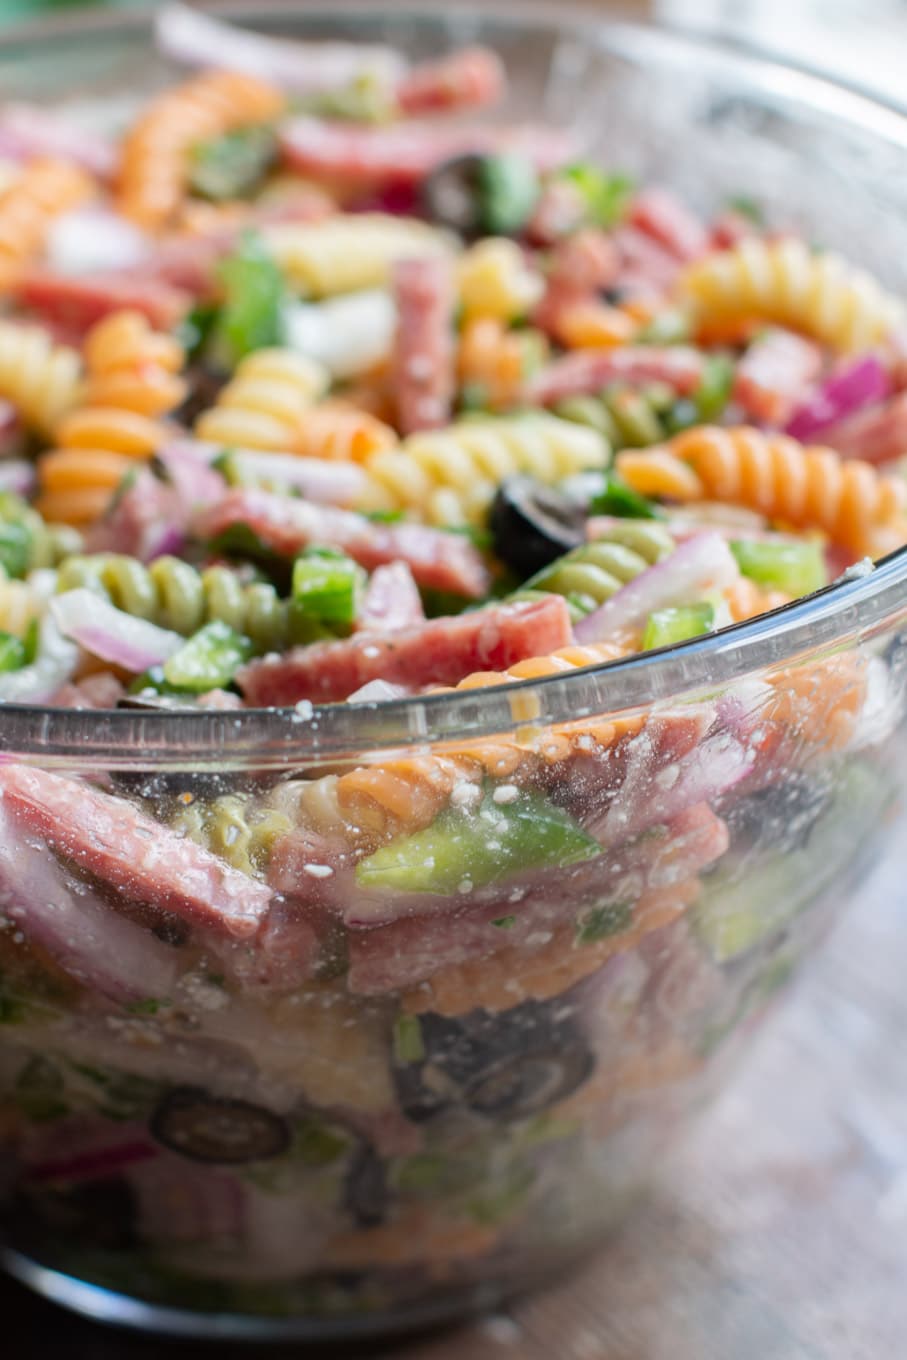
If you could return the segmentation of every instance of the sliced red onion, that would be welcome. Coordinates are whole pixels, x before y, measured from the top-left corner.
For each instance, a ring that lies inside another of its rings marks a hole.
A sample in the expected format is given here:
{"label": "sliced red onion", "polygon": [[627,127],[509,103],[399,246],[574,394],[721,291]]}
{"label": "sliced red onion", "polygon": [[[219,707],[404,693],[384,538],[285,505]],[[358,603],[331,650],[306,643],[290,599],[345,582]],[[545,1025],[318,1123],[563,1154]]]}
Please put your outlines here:
{"label": "sliced red onion", "polygon": [[386,45],[336,42],[304,42],[268,37],[241,29],[180,4],[169,4],[158,12],[155,23],[155,36],[158,47],[173,60],[190,65],[231,69],[277,84],[297,94],[309,95],[345,87],[364,78],[393,87],[407,71],[408,64],[400,52]]}
{"label": "sliced red onion", "polygon": [[739,569],[724,539],[714,530],[692,536],[668,556],[632,580],[601,606],[576,624],[575,635],[578,642],[586,644],[604,640],[619,630],[641,626],[653,611],[699,600],[709,592],[723,589],[739,577]]}
{"label": "sliced red onion", "polygon": [[140,673],[163,662],[184,644],[184,639],[178,634],[120,610],[88,588],[77,588],[55,597],[50,606],[55,622],[63,634],[94,655],[133,673]]}
{"label": "sliced red onion", "polygon": [[[242,482],[252,485],[274,484],[299,491],[305,499],[320,504],[350,507],[358,503],[370,484],[368,475],[358,464],[303,457],[277,452],[272,453],[248,449],[230,449],[231,461]],[[185,441],[178,446],[182,449],[191,443],[195,457],[214,459],[225,453],[222,445],[203,441]],[[220,493],[206,497],[206,503],[223,494],[224,483],[221,478]]]}
{"label": "sliced red onion", "polygon": [[51,156],[69,159],[103,180],[114,177],[118,161],[117,149],[111,140],[73,122],[62,113],[23,103],[11,103],[4,106],[0,115],[0,155],[16,160],[26,160],[43,156]]}
{"label": "sliced red onion", "polygon": [[55,694],[72,678],[78,659],[78,647],[62,635],[53,618],[48,615],[41,621],[37,654],[34,662],[18,670],[0,674],[0,703],[42,704],[51,701]]}
{"label": "sliced red onion", "polygon": [[801,441],[813,439],[823,430],[865,406],[884,400],[891,393],[891,382],[888,374],[879,357],[869,354],[840,366],[799,405],[786,426],[786,433]]}
{"label": "sliced red onion", "polygon": [[169,996],[176,982],[177,972],[173,948],[160,942],[148,931],[110,909],[84,883],[69,880],[53,855],[41,844],[20,832],[14,817],[0,804],[0,912],[29,939],[47,951],[70,976],[114,1000]]}
{"label": "sliced red onion", "polygon": [[226,489],[225,478],[211,466],[212,458],[222,451],[219,447],[189,438],[173,440],[159,449],[156,458],[165,469],[168,479],[183,503],[192,508],[208,505],[223,495]]}
{"label": "sliced red onion", "polygon": [[133,269],[142,264],[150,255],[150,243],[141,230],[117,213],[101,208],[88,207],[63,214],[53,222],[47,240],[47,265],[56,272],[68,275],[86,274],[116,269]]}
{"label": "sliced red onion", "polygon": [[178,525],[161,522],[150,527],[143,540],[143,549],[141,561],[149,563],[162,556],[180,556],[184,550],[187,542],[185,532]]}
{"label": "sliced red onion", "polygon": [[[4,461],[0,461],[0,492],[13,493],[22,497],[28,497],[36,487],[36,475],[34,463],[25,460],[11,459]],[[0,431],[0,447],[2,447],[2,431]]]}

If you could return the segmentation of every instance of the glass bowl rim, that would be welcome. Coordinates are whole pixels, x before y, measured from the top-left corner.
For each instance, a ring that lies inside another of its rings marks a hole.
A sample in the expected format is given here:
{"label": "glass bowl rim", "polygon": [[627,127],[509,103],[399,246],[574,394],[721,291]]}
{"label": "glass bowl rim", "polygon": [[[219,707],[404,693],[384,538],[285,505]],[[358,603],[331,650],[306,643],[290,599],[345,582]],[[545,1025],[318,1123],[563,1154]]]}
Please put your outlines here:
{"label": "glass bowl rim", "polygon": [[[523,727],[567,723],[585,716],[614,715],[738,681],[753,672],[841,644],[856,633],[872,633],[907,611],[907,546],[861,573],[775,611],[688,642],[613,662],[485,689],[443,692],[377,703],[313,705],[276,709],[146,711],[61,709],[42,705],[3,705],[0,711],[0,759],[40,756],[43,764],[125,769],[278,768],[292,764],[369,753],[382,753],[442,742],[478,740]],[[607,38],[616,49],[654,41],[689,45],[704,55],[750,67],[755,77],[815,110],[833,100],[839,115],[867,125],[878,136],[881,114],[885,134],[907,151],[907,112],[892,100],[731,39],[697,30],[631,18],[612,6],[605,17],[568,4],[550,19],[543,9],[510,0],[472,0],[455,15],[479,30],[490,23],[546,33],[577,33],[600,47]],[[444,23],[444,11],[406,1],[333,0],[330,7],[291,0],[228,0],[202,9],[238,19],[329,20],[337,15]],[[118,13],[88,11],[18,24],[0,35],[0,53],[50,40],[148,32],[156,7],[141,7]]]}

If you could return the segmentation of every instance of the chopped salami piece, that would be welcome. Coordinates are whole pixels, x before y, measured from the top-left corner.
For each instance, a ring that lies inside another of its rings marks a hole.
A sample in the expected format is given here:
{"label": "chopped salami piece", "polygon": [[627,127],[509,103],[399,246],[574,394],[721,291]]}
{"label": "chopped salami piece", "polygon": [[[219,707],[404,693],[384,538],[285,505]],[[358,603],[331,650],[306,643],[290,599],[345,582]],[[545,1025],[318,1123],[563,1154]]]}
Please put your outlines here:
{"label": "chopped salami piece", "polygon": [[539,600],[492,606],[462,615],[431,620],[405,630],[360,634],[353,638],[294,649],[285,656],[255,660],[240,671],[237,679],[247,701],[254,706],[291,705],[305,699],[317,702],[341,701],[374,678],[414,685],[453,685],[471,672],[504,670],[521,660],[547,654],[568,643],[571,636],[570,614],[562,597],[552,596]]}
{"label": "chopped salami piece", "polygon": [[397,102],[401,111],[408,116],[434,112],[486,106],[496,103],[503,96],[506,85],[506,73],[499,57],[490,49],[477,46],[465,48],[439,60],[420,64],[403,77],[397,89]]}
{"label": "chopped salami piece", "polygon": [[806,390],[819,375],[822,365],[822,351],[813,342],[777,326],[757,337],[750,345],[738,364],[733,387],[733,397],[751,419],[769,425],[783,425]]}
{"label": "chopped salami piece", "polygon": [[309,503],[252,489],[234,489],[214,505],[198,513],[192,522],[196,538],[213,541],[238,526],[247,526],[270,551],[292,559],[308,546],[316,543],[340,548],[370,571],[395,561],[406,562],[419,586],[448,591],[478,599],[487,589],[489,577],[480,552],[462,536],[415,524],[403,523],[381,524],[353,512]]}
{"label": "chopped salami piece", "polygon": [[425,616],[421,597],[409,566],[404,562],[398,561],[379,567],[373,572],[365,592],[356,622],[357,631],[402,629],[420,624]]}
{"label": "chopped salami piece", "polygon": [[454,372],[453,315],[455,300],[452,273],[448,260],[441,257],[399,260],[393,269],[393,288],[398,317],[392,360],[392,387],[397,413],[397,424],[403,434],[419,430],[437,428],[449,422],[455,386]]}
{"label": "chopped salami piece", "polygon": [[71,333],[83,333],[103,317],[123,309],[136,310],[144,315],[156,329],[170,330],[184,317],[191,304],[191,296],[163,280],[126,272],[68,275],[40,269],[31,269],[16,286],[20,304],[63,326]]}
{"label": "chopped salami piece", "polygon": [[628,216],[630,223],[661,246],[678,262],[687,263],[706,253],[709,248],[709,236],[705,227],[680,200],[667,190],[656,188],[647,188],[636,194],[631,202]]}
{"label": "chopped salami piece", "polygon": [[182,500],[176,488],[161,481],[146,467],[139,467],[130,485],[118,495],[112,508],[104,517],[93,524],[87,534],[86,546],[90,552],[112,552],[135,556],[145,563],[156,556],[181,550],[184,545],[184,531],[191,508],[190,503]]}
{"label": "chopped salami piece", "polygon": [[583,294],[593,294],[608,288],[614,281],[618,272],[620,262],[618,253],[610,237],[598,228],[587,228],[572,235],[554,248],[549,268],[549,279],[554,285]]}
{"label": "chopped salami piece", "polygon": [[[572,868],[535,871],[479,891],[455,910],[440,905],[438,898],[397,902],[397,920],[350,931],[348,987],[355,994],[379,994],[414,985],[442,969],[474,959],[492,957],[499,950],[516,944],[532,950],[545,942],[552,929],[602,901],[635,901],[649,890],[691,876],[720,857],[728,847],[727,826],[702,803],[668,822],[663,835],[647,837]],[[353,887],[346,901],[348,922],[355,927],[358,910],[367,925],[369,916]],[[494,924],[503,916],[513,919],[506,932]]]}
{"label": "chopped salami piece", "polygon": [[20,103],[5,104],[0,117],[0,156],[16,161],[51,157],[73,162],[100,179],[110,180],[116,172],[118,156],[115,144],[107,138],[72,124],[68,118],[37,106]]}
{"label": "chopped salami piece", "polygon": [[[0,799],[0,920],[6,920],[28,940],[43,949],[73,979],[115,1001],[169,995],[177,979],[177,957],[173,949],[155,939],[150,931],[117,914],[83,883],[71,881],[62,866],[34,838],[32,826],[20,826],[6,793]],[[54,776],[39,775],[38,779],[53,779],[82,795],[82,789]],[[48,810],[51,818],[66,814],[51,798]],[[3,769],[5,791],[7,778],[23,767],[7,766]]]}
{"label": "chopped salami piece", "polygon": [[709,235],[709,248],[713,250],[731,250],[743,241],[759,234],[756,226],[752,219],[742,212],[730,209],[719,215],[711,224]]}
{"label": "chopped salami piece", "polygon": [[639,345],[630,347],[615,347],[593,350],[579,350],[556,359],[536,374],[529,382],[524,394],[528,402],[548,405],[568,396],[595,393],[610,382],[664,383],[686,396],[698,387],[703,375],[704,358],[696,349],[680,345],[661,347]]}
{"label": "chopped salami piece", "polygon": [[54,697],[53,702],[55,706],[74,708],[97,709],[113,709],[126,692],[122,682],[110,672],[100,671],[75,682],[67,684]]}
{"label": "chopped salami piece", "polygon": [[834,449],[846,458],[857,458],[870,463],[884,463],[907,455],[907,392],[903,392],[885,403],[868,407],[822,430],[821,443]]}
{"label": "chopped salami piece", "polygon": [[671,288],[680,271],[680,262],[661,245],[636,227],[626,224],[612,233],[612,239],[620,257],[620,269],[616,283],[624,291],[662,293]]}
{"label": "chopped salami piece", "polygon": [[272,899],[269,888],[227,865],[195,843],[152,821],[131,805],[68,778],[11,763],[0,768],[0,794],[15,823],[30,835],[42,836],[51,850],[120,892],[132,902],[177,915],[197,926],[238,938],[248,938],[257,932]]}
{"label": "chopped salami piece", "polygon": [[429,123],[408,122],[379,126],[345,124],[304,117],[287,122],[280,137],[283,154],[290,167],[305,174],[333,176],[364,183],[390,181],[417,183],[443,162],[469,153],[492,154],[512,152],[528,157],[539,171],[551,170],[568,161],[574,150],[571,137],[559,129],[537,126],[452,125],[448,127]]}
{"label": "chopped salami piece", "polygon": [[247,994],[277,994],[297,990],[312,976],[320,953],[319,937],[312,924],[301,915],[298,906],[277,900],[258,934],[250,943],[234,941],[216,951],[232,977]]}

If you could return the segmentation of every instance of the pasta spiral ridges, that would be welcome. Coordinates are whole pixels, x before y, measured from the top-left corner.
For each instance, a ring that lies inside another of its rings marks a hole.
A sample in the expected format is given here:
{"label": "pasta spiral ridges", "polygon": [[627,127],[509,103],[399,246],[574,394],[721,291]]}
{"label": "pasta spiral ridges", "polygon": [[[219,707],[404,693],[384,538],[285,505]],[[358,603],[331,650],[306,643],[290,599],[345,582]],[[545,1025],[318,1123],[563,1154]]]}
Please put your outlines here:
{"label": "pasta spiral ridges", "polygon": [[54,432],[58,446],[42,456],[38,464],[41,493],[37,507],[46,518],[85,525],[104,513],[112,495],[137,460],[148,460],[166,439],[166,431],[159,418],[181,403],[187,390],[180,373],[186,358],[182,347],[173,337],[154,331],[142,314],[127,310],[110,314],[91,329],[83,345],[87,373],[78,405],[59,421]]}
{"label": "pasta spiral ridges", "polygon": [[597,431],[539,412],[510,417],[465,419],[445,429],[411,435],[395,450],[378,452],[368,459],[365,467],[397,507],[413,511],[435,524],[468,524],[482,521],[502,479],[520,471],[549,484],[581,471],[605,466],[607,454],[604,442]]}
{"label": "pasta spiral ridges", "polygon": [[749,237],[732,250],[712,253],[688,267],[679,280],[680,294],[693,304],[697,321],[706,327],[735,314],[781,323],[803,331],[843,353],[859,352],[881,341],[903,320],[900,304],[884,293],[876,281],[832,252],[814,252],[802,241],[792,238],[770,241]]}
{"label": "pasta spiral ridges", "polygon": [[284,109],[284,95],[274,87],[249,76],[232,71],[210,71],[154,99],[123,141],[119,181],[119,205],[124,214],[151,230],[165,226],[177,213],[185,193],[188,156],[193,145],[243,126],[270,121]]}
{"label": "pasta spiral ridges", "polygon": [[[878,553],[907,538],[907,485],[883,476],[871,465],[856,459],[844,460],[833,450],[819,446],[804,447],[790,437],[769,434],[747,427],[728,429],[702,426],[677,435],[662,449],[618,455],[618,470],[635,489],[653,493],[652,478],[663,468],[673,487],[670,494],[681,499],[709,498],[746,506],[794,527],[822,529],[837,544],[858,555]],[[678,494],[685,475],[692,494]]]}
{"label": "pasta spiral ridges", "polygon": [[253,876],[262,870],[275,839],[291,830],[291,823],[288,817],[272,808],[263,807],[250,812],[246,799],[236,795],[224,795],[209,802],[198,800],[180,809],[170,823],[174,828],[248,875]]}
{"label": "pasta spiral ridges", "polygon": [[85,587],[100,593],[125,612],[146,619],[184,635],[191,635],[206,623],[217,619],[249,637],[259,651],[278,650],[290,641],[289,603],[281,599],[270,582],[243,583],[235,571],[227,567],[213,566],[200,571],[180,559],[163,555],[146,566],[133,557],[111,553],[68,558],[59,568],[57,589],[61,591]]}
{"label": "pasta spiral ridges", "polygon": [[239,363],[233,377],[220,392],[215,406],[201,415],[196,422],[195,433],[201,439],[231,447],[287,452],[296,449],[305,415],[327,388],[330,376],[321,365],[288,349],[267,348],[252,352]]}
{"label": "pasta spiral ridges", "polygon": [[37,571],[25,580],[9,580],[0,567],[0,630],[21,638],[25,636],[33,620],[38,619],[44,614],[48,595],[53,591],[54,573],[50,571]]}
{"label": "pasta spiral ridges", "polygon": [[68,161],[47,158],[37,160],[26,166],[9,187],[0,194],[0,290],[7,288],[16,280],[23,267],[40,252],[54,218],[67,211],[91,193],[92,180],[82,169]]}
{"label": "pasta spiral ridges", "polygon": [[460,301],[464,317],[468,320],[478,317],[490,318],[507,323],[525,316],[541,298],[544,288],[542,277],[529,267],[524,253],[517,243],[507,238],[486,238],[471,246],[458,261],[457,278]]}
{"label": "pasta spiral ridges", "polygon": [[420,220],[375,213],[336,214],[322,222],[276,225],[263,232],[268,248],[293,285],[309,296],[318,298],[388,285],[393,263],[399,259],[448,253],[450,248],[446,235]]}
{"label": "pasta spiral ridges", "polygon": [[9,493],[0,493],[0,524],[15,525],[25,533],[25,559],[24,568],[26,573],[37,569],[54,567],[70,555],[81,551],[82,539],[78,531],[67,525],[48,524],[32,506],[19,497]]}
{"label": "pasta spiral ridges", "polygon": [[78,352],[72,347],[54,344],[46,331],[41,326],[22,324],[0,319],[0,395],[14,405],[25,423],[40,434],[50,434],[60,420],[79,400],[82,381],[82,363]]}
{"label": "pasta spiral ridges", "polygon": [[587,612],[605,602],[624,585],[670,553],[676,545],[670,532],[655,521],[627,521],[610,527],[604,536],[573,550],[539,573],[528,584],[528,588],[559,594],[569,598]]}

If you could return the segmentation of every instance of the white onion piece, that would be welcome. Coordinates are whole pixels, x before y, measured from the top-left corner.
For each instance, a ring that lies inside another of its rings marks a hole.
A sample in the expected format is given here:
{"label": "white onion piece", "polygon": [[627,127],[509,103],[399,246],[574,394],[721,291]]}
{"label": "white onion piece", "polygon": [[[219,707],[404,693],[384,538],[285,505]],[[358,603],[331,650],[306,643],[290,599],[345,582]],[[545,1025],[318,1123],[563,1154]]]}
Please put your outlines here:
{"label": "white onion piece", "polygon": [[140,673],[167,660],[185,641],[181,635],[122,611],[88,588],[78,588],[56,596],[49,605],[54,619],[63,634],[97,657],[135,673]]}
{"label": "white onion piece", "polygon": [[277,84],[297,94],[314,94],[347,86],[365,77],[393,88],[407,71],[409,65],[402,54],[387,45],[338,42],[305,42],[264,36],[239,28],[180,4],[169,4],[159,10],[155,22],[155,37],[158,47],[173,60],[190,65],[231,69]]}
{"label": "white onion piece", "polygon": [[585,644],[601,641],[623,629],[641,626],[652,612],[702,599],[705,595],[728,586],[739,577],[739,569],[728,545],[718,532],[708,531],[691,537],[665,558],[625,585],[601,606],[576,624],[575,635],[578,642]]}
{"label": "white onion piece", "polygon": [[334,378],[348,378],[368,370],[387,356],[392,345],[396,324],[396,308],[389,293],[377,289],[358,292],[316,303],[290,303],[284,311],[285,343],[298,352],[323,364]]}
{"label": "white onion piece", "polygon": [[41,621],[36,661],[18,670],[0,674],[0,703],[42,704],[48,702],[72,678],[78,659],[78,646],[63,637],[51,616],[45,616]]}
{"label": "white onion piece", "polygon": [[57,273],[72,275],[119,269],[131,269],[143,263],[150,254],[149,242],[142,231],[116,213],[102,209],[84,208],[63,214],[52,223],[47,240],[47,264]]}
{"label": "white onion piece", "polygon": [[171,441],[158,450],[156,457],[166,471],[167,477],[185,505],[194,508],[216,501],[226,490],[226,481],[211,465],[213,458],[223,451],[220,446],[188,438]]}

